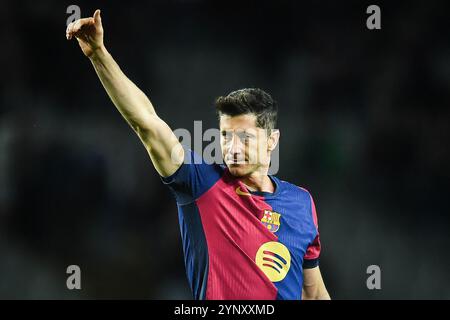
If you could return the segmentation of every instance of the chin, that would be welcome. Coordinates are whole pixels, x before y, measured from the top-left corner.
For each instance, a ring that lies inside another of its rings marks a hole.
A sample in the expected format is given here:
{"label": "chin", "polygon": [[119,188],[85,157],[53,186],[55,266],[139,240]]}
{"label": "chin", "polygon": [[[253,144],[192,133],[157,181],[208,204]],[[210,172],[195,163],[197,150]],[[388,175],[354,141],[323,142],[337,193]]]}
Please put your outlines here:
{"label": "chin", "polygon": [[251,172],[250,168],[246,165],[241,165],[231,164],[226,166],[228,167],[230,173],[234,176],[237,177],[242,177],[246,176],[251,173]]}

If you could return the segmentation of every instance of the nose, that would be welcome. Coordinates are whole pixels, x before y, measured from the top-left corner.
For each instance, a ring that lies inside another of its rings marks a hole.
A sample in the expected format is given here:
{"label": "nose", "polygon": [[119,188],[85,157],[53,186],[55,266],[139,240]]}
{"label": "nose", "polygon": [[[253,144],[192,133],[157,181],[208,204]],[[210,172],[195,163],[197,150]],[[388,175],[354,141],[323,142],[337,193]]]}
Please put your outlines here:
{"label": "nose", "polygon": [[237,135],[233,135],[231,146],[231,150],[230,151],[232,154],[239,153],[242,151],[243,144],[242,143]]}
{"label": "nose", "polygon": [[233,136],[232,140],[230,144],[230,148],[228,152],[229,156],[234,160],[232,161],[243,161],[244,159],[244,147],[245,147],[238,135],[233,135]]}

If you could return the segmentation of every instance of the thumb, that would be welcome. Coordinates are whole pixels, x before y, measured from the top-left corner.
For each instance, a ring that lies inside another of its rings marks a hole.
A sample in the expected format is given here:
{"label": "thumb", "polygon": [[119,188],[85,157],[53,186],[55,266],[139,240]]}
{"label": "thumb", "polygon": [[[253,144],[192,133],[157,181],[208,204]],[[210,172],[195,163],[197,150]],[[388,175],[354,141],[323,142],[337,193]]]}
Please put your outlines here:
{"label": "thumb", "polygon": [[98,8],[94,13],[94,21],[96,25],[100,25],[101,23],[101,18],[100,14],[101,12]]}

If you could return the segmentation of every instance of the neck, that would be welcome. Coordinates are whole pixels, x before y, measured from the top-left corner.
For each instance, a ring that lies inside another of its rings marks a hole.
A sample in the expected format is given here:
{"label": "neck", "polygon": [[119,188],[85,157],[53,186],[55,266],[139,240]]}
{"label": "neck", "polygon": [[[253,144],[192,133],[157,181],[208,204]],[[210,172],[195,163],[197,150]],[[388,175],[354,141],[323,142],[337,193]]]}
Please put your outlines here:
{"label": "neck", "polygon": [[275,187],[272,181],[267,174],[267,170],[263,171],[256,171],[249,175],[240,179],[247,187],[249,191],[253,191],[266,192],[272,193],[275,191]]}

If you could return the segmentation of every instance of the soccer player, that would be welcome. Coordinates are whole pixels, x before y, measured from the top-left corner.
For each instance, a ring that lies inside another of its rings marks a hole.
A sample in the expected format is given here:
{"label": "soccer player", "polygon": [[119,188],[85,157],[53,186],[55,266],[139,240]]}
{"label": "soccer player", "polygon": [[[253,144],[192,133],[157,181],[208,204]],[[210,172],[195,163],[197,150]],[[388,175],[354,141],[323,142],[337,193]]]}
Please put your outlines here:
{"label": "soccer player", "polygon": [[182,145],[167,124],[159,118],[152,104],[145,94],[128,79],[105,48],[100,10],[96,10],[93,17],[80,19],[68,25],[66,32],[67,39],[76,38],[82,51],[90,60],[100,80],[113,103],[141,140],[163,182],[173,191],[177,204],[188,280],[195,299],[329,299],[318,264],[321,247],[314,202],[308,191],[268,174],[271,154],[279,141],[279,131],[275,129],[277,116],[277,105],[270,95],[259,89],[246,89],[238,90],[216,100],[216,108],[219,116],[222,153],[225,165],[208,164],[196,154]]}

